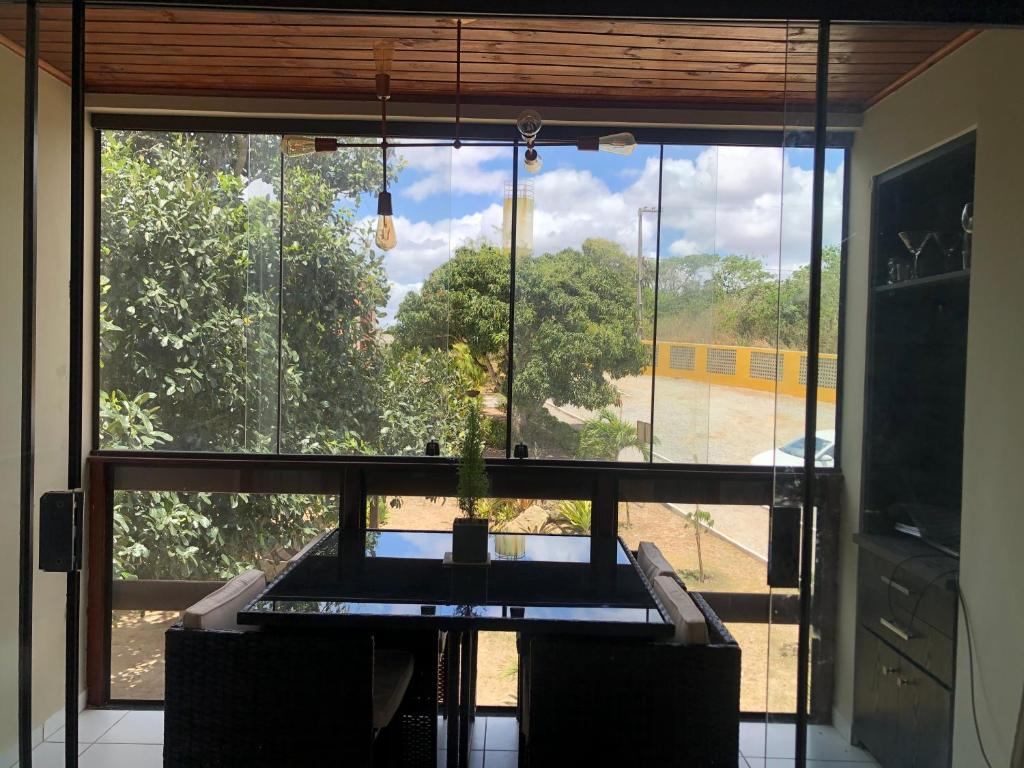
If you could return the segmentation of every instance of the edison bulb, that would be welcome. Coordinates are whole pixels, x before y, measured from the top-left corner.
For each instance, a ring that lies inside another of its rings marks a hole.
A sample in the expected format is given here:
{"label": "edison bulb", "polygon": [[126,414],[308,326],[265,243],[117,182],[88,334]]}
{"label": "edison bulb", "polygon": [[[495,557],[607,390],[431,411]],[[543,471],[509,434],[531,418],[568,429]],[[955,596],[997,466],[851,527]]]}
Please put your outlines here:
{"label": "edison bulb", "polygon": [[397,244],[397,235],[392,215],[380,215],[378,219],[375,237],[375,242],[378,248],[385,251],[395,248]]}
{"label": "edison bulb", "polygon": [[394,226],[391,193],[382,191],[378,196],[378,218],[375,239],[376,246],[385,251],[393,249],[397,244],[397,234]]}
{"label": "edison bulb", "polygon": [[598,141],[598,150],[608,152],[619,155],[629,155],[635,150],[637,142],[632,133],[624,132],[600,137]]}
{"label": "edison bulb", "polygon": [[542,160],[538,152],[533,148],[529,148],[524,155],[524,167],[528,173],[535,174],[541,170],[542,166]]}

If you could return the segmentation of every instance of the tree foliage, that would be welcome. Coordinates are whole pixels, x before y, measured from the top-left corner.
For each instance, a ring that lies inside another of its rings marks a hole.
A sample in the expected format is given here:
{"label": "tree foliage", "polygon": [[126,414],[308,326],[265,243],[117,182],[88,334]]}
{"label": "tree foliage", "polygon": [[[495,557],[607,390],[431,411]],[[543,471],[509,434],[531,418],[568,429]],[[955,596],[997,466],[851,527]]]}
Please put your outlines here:
{"label": "tree foliage", "polygon": [[[389,287],[382,263],[354,222],[353,210],[339,203],[377,188],[380,182],[379,155],[350,148],[331,156],[291,160],[282,178],[276,137],[106,132],[102,149],[102,204],[100,301],[101,385],[100,412],[101,444],[108,448],[260,452],[276,450],[305,453],[370,452],[419,453],[427,439],[435,436],[451,448],[458,444],[461,404],[450,395],[466,390],[465,377],[446,353],[390,350],[377,331],[377,316],[388,300]],[[337,499],[315,496],[119,492],[115,497],[114,554],[116,571],[122,578],[219,578],[253,566],[278,546],[294,546],[337,519]]]}

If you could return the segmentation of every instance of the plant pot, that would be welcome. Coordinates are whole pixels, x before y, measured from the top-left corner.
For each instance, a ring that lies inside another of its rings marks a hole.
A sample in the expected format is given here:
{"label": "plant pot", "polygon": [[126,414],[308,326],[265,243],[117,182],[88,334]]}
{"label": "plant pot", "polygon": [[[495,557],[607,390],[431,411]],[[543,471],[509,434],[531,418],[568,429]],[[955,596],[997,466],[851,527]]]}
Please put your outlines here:
{"label": "plant pot", "polygon": [[462,564],[483,564],[487,562],[488,556],[488,520],[484,518],[459,518],[453,521],[452,554],[452,562]]}

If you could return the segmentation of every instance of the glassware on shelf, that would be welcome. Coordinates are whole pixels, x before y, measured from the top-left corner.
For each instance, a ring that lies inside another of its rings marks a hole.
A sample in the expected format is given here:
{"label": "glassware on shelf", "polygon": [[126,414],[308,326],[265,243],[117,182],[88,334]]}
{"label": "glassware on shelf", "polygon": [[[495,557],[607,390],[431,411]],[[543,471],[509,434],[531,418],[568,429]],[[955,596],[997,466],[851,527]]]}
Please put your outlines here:
{"label": "glassware on shelf", "polygon": [[909,279],[911,271],[911,265],[905,257],[889,257],[887,264],[887,284],[892,285],[902,282]]}
{"label": "glassware on shelf", "polygon": [[922,252],[930,240],[935,237],[934,231],[920,230],[908,230],[899,232],[898,236],[912,256],[913,260],[910,277],[915,279],[921,276],[919,270],[919,258]]}
{"label": "glassware on shelf", "polygon": [[936,232],[934,235],[935,242],[941,251],[943,256],[943,272],[955,272],[961,270],[962,256],[962,249],[961,234],[957,232],[948,231],[950,232]]}
{"label": "glassware on shelf", "polygon": [[964,205],[961,216],[961,225],[964,233],[963,237],[962,252],[962,269],[966,270],[970,269],[971,259],[973,228],[973,203],[969,202]]}

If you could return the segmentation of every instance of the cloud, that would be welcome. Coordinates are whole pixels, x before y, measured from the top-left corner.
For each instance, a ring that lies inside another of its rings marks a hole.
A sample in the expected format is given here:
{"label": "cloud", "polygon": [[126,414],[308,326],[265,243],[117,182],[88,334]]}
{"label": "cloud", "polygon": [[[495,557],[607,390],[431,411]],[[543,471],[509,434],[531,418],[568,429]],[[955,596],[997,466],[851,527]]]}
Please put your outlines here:
{"label": "cloud", "polygon": [[[812,171],[796,164],[792,151],[780,148],[710,147],[693,158],[672,157],[667,148],[662,181],[662,255],[683,255],[700,252],[749,254],[761,258],[767,268],[788,272],[809,262]],[[650,157],[629,167],[632,177],[626,180],[619,169],[603,175],[570,167],[556,167],[533,176],[535,200],[533,230],[535,254],[578,246],[588,237],[602,237],[618,243],[630,254],[636,253],[638,208],[658,204],[658,158]],[[388,313],[397,308],[395,296],[416,289],[433,270],[448,259],[459,245],[478,239],[500,244],[503,210],[496,201],[481,210],[458,217],[432,221],[410,218],[416,206],[405,206],[396,221],[399,245],[385,255],[385,265],[394,290]],[[406,151],[412,167],[426,174],[405,190],[425,197],[434,184],[438,194],[445,194],[450,180],[456,192],[493,192],[501,186],[491,174],[502,176],[509,170],[487,171],[485,163],[508,155],[503,148],[467,147],[453,153],[446,148],[426,148]],[[825,175],[824,243],[840,242],[843,166]],[[645,256],[653,257],[656,245],[656,215],[643,215]],[[460,159],[458,172],[447,171],[451,155]],[[613,190],[609,184],[624,184]]]}
{"label": "cloud", "polygon": [[[504,184],[511,179],[511,149],[503,147],[482,147],[468,144],[456,150],[446,147],[430,147],[402,149],[398,151],[400,158],[406,162],[407,169],[421,172],[423,176],[405,187],[400,180],[395,190],[416,201],[421,201],[433,194],[501,194]],[[484,168],[485,164],[501,159],[500,168]]]}

